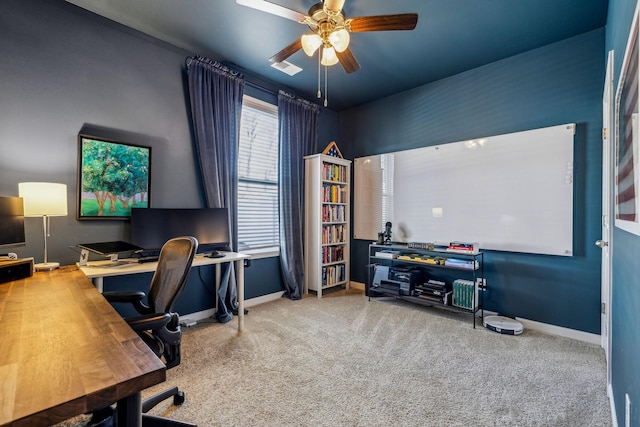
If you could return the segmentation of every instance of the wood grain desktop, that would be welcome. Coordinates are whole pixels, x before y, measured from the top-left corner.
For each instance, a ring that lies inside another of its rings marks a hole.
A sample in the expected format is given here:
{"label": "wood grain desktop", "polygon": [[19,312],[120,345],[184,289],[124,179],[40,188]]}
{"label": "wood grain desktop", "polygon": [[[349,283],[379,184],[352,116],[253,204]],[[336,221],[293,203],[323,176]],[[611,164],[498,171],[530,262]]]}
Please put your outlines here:
{"label": "wood grain desktop", "polygon": [[[48,426],[73,416],[120,401],[127,408],[139,411],[140,391],[165,380],[165,366],[103,297],[86,276],[75,265],[48,272],[37,272],[30,278],[0,284],[0,426]],[[137,424],[137,414],[132,424]]]}

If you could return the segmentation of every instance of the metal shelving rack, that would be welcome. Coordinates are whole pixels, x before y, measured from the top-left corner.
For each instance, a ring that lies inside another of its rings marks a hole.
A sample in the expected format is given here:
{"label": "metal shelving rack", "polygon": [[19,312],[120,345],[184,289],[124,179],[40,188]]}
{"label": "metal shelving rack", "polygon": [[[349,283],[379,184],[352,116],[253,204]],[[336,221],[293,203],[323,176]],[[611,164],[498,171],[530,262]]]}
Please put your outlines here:
{"label": "metal shelving rack", "polygon": [[[426,306],[431,306],[457,312],[472,314],[474,329],[476,325],[476,314],[480,312],[481,324],[484,319],[484,291],[486,291],[486,282],[484,274],[484,256],[483,252],[467,253],[442,249],[432,249],[434,250],[411,248],[405,245],[386,245],[373,243],[369,245],[369,275],[366,285],[367,294],[369,298],[379,296],[393,297],[399,299]],[[399,292],[395,293],[372,286],[373,280],[372,271],[375,265],[385,265],[391,267],[409,266],[417,267],[426,272],[432,271],[447,270],[448,275],[458,271],[465,277],[471,277],[474,284],[474,301],[471,308],[466,308],[426,299],[413,295],[406,295]],[[412,254],[437,256],[438,257],[464,259],[472,261],[474,268],[463,268],[447,265],[429,264],[425,262],[408,259],[389,258],[375,255],[383,251],[392,251],[397,252],[397,256],[406,256]]]}

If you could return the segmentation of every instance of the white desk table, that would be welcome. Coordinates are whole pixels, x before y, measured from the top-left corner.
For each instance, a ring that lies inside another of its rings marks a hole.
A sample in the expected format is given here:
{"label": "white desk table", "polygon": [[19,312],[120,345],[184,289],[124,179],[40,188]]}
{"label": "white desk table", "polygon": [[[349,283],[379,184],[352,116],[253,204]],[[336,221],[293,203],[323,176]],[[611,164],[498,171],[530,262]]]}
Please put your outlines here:
{"label": "white desk table", "polygon": [[[84,266],[79,266],[80,270],[89,278],[101,293],[103,290],[103,278],[107,277],[152,272],[156,270],[157,262],[138,263],[135,258],[119,260],[115,262],[109,261],[93,261],[89,262]],[[215,265],[216,269],[216,295],[217,297],[220,284],[221,273],[220,264],[235,262],[237,274],[238,312],[238,331],[244,330],[244,260],[250,258],[250,255],[232,252],[220,252],[226,255],[224,257],[216,258],[208,258],[201,254],[197,254],[193,259],[192,267],[211,265]],[[216,312],[218,308],[218,299],[216,296]]]}

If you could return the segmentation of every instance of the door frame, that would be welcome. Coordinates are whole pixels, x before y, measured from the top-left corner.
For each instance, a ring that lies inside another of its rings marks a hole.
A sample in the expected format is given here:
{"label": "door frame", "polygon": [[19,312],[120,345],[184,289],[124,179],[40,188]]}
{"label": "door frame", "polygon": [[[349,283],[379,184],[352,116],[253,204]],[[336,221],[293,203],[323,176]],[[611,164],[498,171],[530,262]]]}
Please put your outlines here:
{"label": "door frame", "polygon": [[614,51],[610,50],[608,55],[603,94],[603,123],[602,140],[603,148],[602,171],[602,235],[600,239],[608,244],[602,248],[601,298],[602,305],[601,314],[601,345],[605,351],[607,366],[607,385],[611,385],[611,365],[610,361],[611,345],[611,323],[612,315],[611,311],[612,289],[611,276],[612,264],[612,202],[611,198],[612,186],[612,164],[615,129],[614,128],[614,100],[615,88],[613,79],[614,69]]}

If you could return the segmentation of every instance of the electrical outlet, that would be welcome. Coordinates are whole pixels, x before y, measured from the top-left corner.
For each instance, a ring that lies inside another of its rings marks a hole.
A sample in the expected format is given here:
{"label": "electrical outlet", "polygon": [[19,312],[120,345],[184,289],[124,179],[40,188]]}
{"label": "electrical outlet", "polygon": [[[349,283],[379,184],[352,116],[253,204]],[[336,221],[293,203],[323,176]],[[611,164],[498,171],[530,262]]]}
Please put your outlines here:
{"label": "electrical outlet", "polygon": [[484,278],[477,278],[476,285],[479,290],[484,291],[486,290],[486,279]]}
{"label": "electrical outlet", "polygon": [[630,399],[628,393],[625,393],[625,427],[630,427],[631,425],[631,404]]}

